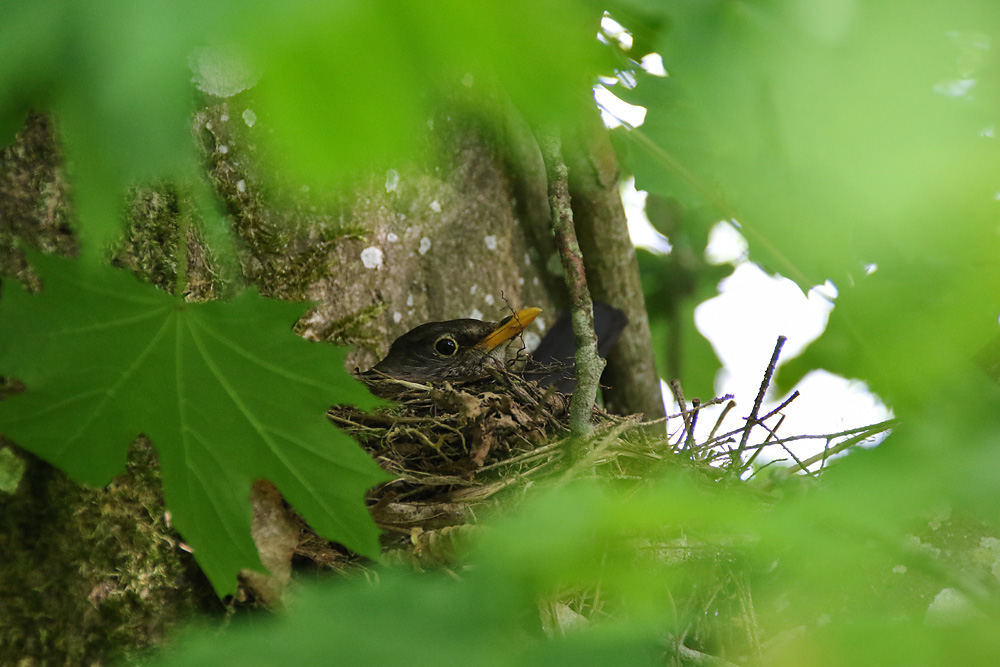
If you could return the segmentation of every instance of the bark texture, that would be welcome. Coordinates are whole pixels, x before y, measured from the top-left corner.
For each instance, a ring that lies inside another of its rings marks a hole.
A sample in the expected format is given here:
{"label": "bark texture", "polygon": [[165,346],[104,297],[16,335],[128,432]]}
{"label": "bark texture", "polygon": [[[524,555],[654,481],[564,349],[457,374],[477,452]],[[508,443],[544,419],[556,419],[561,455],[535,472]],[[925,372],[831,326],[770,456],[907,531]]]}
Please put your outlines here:
{"label": "bark texture", "polygon": [[[509,311],[505,299],[515,308],[537,306],[546,311],[531,327],[538,336],[555,317],[545,264],[547,250],[536,247],[535,240],[544,236],[535,215],[520,216],[532,206],[517,196],[538,187],[509,173],[514,162],[498,136],[472,120],[439,116],[427,144],[434,157],[432,168],[398,165],[386,167],[352,184],[349,192],[301,192],[276,181],[256,154],[255,133],[268,131],[258,124],[251,128],[241,121],[247,106],[235,98],[203,110],[197,120],[210,165],[210,174],[227,207],[246,253],[242,272],[267,295],[312,301],[317,307],[302,321],[301,334],[313,339],[360,346],[348,357],[349,364],[366,369],[375,363],[398,335],[423,322],[467,317],[496,320]],[[531,161],[530,149],[527,154],[515,157],[518,162]]]}
{"label": "bark texture", "polygon": [[549,184],[549,195],[553,229],[557,244],[569,294],[572,311],[573,330],[576,348],[575,361],[576,381],[572,394],[570,424],[572,433],[577,436],[588,436],[593,433],[592,414],[601,375],[606,362],[598,354],[593,312],[593,303],[587,282],[583,258],[576,235],[569,192],[568,170],[563,157],[561,142],[555,135],[544,137],[542,142]]}
{"label": "bark texture", "polygon": [[585,262],[592,297],[623,310],[629,318],[629,323],[618,344],[609,356],[603,380],[610,387],[603,393],[608,410],[621,414],[642,413],[650,420],[665,414],[653,353],[647,312],[636,260],[618,187],[619,175],[618,163],[608,135],[595,111],[591,116],[583,115],[580,127],[571,140],[565,143],[574,218]]}

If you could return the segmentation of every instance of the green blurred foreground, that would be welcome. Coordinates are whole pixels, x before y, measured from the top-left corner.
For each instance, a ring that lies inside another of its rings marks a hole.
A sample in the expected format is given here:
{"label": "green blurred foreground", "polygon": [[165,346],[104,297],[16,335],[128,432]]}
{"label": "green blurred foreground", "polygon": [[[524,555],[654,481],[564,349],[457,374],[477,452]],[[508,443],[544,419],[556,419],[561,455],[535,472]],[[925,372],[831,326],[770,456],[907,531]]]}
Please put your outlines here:
{"label": "green blurred foreground", "polygon": [[[700,659],[696,650],[744,665],[989,664],[998,661],[1000,549],[1000,398],[993,373],[1000,297],[997,120],[999,8],[992,1],[866,2],[846,0],[746,2],[632,2],[595,5],[420,3],[238,3],[149,5],[120,2],[37,2],[6,6],[0,21],[0,126],[9,140],[29,106],[55,112],[74,182],[87,281],[106,242],[118,234],[117,205],[122,189],[137,179],[196,178],[196,157],[187,130],[191,108],[187,63],[197,48],[221,44],[240,55],[241,72],[278,139],[272,149],[285,169],[323,181],[412,148],[438,92],[460,81],[490,81],[535,124],[571,119],[597,74],[630,69],[648,51],[662,54],[668,77],[637,73],[637,87],[616,93],[649,111],[643,127],[619,132],[623,163],[641,189],[678,200],[702,231],[722,218],[734,220],[749,241],[751,259],[808,287],[830,279],[840,291],[827,333],[778,378],[787,385],[818,366],[868,383],[903,422],[882,446],[835,462],[820,480],[705,482],[698,474],[661,471],[629,484],[580,481],[533,496],[513,517],[486,527],[460,583],[431,575],[386,575],[378,581],[303,590],[284,616],[182,641],[170,664],[271,664],[278,661],[433,664],[634,664]],[[634,34],[631,50],[597,47],[593,37],[604,8]],[[28,331],[3,341],[0,372],[11,373],[13,357],[32,345]],[[0,429],[12,424],[15,400],[0,413]],[[83,478],[91,477],[52,453],[50,459]],[[28,321],[25,311],[11,311],[2,324]],[[113,470],[115,453],[93,467]],[[14,308],[5,285],[3,307]]]}

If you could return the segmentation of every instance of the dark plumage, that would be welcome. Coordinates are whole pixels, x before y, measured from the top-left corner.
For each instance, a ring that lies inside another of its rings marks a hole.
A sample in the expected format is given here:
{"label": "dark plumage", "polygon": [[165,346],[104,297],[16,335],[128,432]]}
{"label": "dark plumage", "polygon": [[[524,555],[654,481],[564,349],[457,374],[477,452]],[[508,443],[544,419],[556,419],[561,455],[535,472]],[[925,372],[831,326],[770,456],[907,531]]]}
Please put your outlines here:
{"label": "dark plumage", "polygon": [[[576,347],[570,312],[563,312],[546,334],[537,348],[532,353],[532,362],[529,366],[528,376],[543,386],[555,385],[556,389],[564,393],[572,392],[575,382],[575,359]],[[628,317],[620,310],[601,302],[593,302],[594,328],[597,336],[598,354],[604,359],[614,347],[628,322]]]}
{"label": "dark plumage", "polygon": [[[386,357],[371,370],[394,378],[417,381],[483,377],[488,367],[499,368],[505,365],[508,343],[534,320],[541,309],[529,307],[496,323],[470,319],[461,319],[423,324],[402,335],[393,342]],[[569,314],[565,313],[550,329],[533,355],[525,374],[543,386],[554,385],[562,392],[571,392],[575,381],[574,365],[575,345]],[[594,310],[599,355],[606,356],[617,341],[628,320],[624,313],[603,303],[595,303]]]}
{"label": "dark plumage", "polygon": [[423,324],[402,335],[393,342],[386,357],[374,366],[372,370],[396,378],[416,381],[482,377],[488,367],[500,368],[505,364],[508,342],[522,332],[541,311],[537,307],[520,311],[496,323],[470,319],[461,319]]}

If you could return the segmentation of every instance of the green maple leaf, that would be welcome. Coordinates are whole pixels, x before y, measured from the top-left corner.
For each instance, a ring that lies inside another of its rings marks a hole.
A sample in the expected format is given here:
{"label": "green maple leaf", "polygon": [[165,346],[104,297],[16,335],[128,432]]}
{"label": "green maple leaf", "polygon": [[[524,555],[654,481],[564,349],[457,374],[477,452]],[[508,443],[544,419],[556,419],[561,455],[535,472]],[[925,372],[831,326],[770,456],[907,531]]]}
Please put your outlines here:
{"label": "green maple leaf", "polygon": [[188,303],[141,283],[123,271],[52,257],[37,257],[35,263],[46,283],[42,294],[32,296],[8,282],[0,300],[0,373],[23,380],[28,390],[0,402],[0,432],[85,483],[102,486],[123,470],[128,445],[143,432],[158,450],[165,500],[173,520],[220,596],[232,591],[241,568],[262,569],[250,532],[250,486],[255,479],[270,479],[319,533],[365,555],[378,554],[377,530],[363,503],[363,492],[387,477],[359,446],[325,420],[329,404],[377,405],[377,400],[344,372],[343,350],[307,341],[292,334],[290,325],[301,315],[302,305],[264,299],[249,290],[230,302]]}

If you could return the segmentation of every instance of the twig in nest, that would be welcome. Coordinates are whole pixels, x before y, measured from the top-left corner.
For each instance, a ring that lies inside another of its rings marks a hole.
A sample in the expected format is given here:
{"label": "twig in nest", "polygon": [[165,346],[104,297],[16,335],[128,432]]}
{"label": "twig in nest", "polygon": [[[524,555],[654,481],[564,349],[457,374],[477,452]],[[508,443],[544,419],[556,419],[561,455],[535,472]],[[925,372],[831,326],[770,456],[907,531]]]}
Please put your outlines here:
{"label": "twig in nest", "polygon": [[[526,361],[530,356],[527,350],[527,346],[524,337],[524,330],[522,329],[515,337],[520,346],[513,357],[508,359],[508,367],[513,367]],[[501,299],[505,304],[510,313],[510,317],[516,317],[516,310],[505,295],[503,289],[500,292]]]}
{"label": "twig in nest", "polygon": [[[728,413],[736,406],[736,402],[733,399],[732,395],[726,395],[728,398],[728,402],[718,418],[709,435],[708,442],[714,441],[717,432]],[[713,404],[711,402],[705,405]],[[724,396],[722,400],[726,400]]]}
{"label": "twig in nest", "polygon": [[700,401],[697,397],[692,400],[692,407],[690,423],[690,427],[688,430],[688,436],[685,445],[688,449],[693,449],[695,444],[694,439],[694,431],[696,427],[701,405]]}
{"label": "twig in nest", "polygon": [[[747,446],[747,450],[754,450],[769,445],[773,445],[801,440],[821,439],[828,440],[840,437],[862,435],[861,440],[884,432],[899,424],[898,420],[893,419],[873,424],[843,430],[839,432],[824,434],[788,436],[764,444]],[[742,431],[744,427],[734,430],[717,437],[715,441],[706,443],[708,446]],[[830,453],[842,451],[838,446],[830,449]],[[720,458],[726,455],[724,451],[714,458]]]}
{"label": "twig in nest", "polygon": [[768,430],[769,435],[764,444],[778,444],[799,466],[807,475],[814,476],[811,472],[802,467],[801,462],[798,458],[784,442],[776,439],[774,442],[768,442],[772,436],[777,438],[776,432],[786,418],[783,415],[773,430],[769,427],[762,423],[761,426]]}
{"label": "twig in nest", "polygon": [[795,390],[788,398],[777,407],[770,412],[766,415],[760,418],[760,421],[765,421],[779,412],[789,405],[792,401],[796,399],[800,394],[799,390]]}
{"label": "twig in nest", "polygon": [[[897,424],[897,420],[888,420],[876,424],[836,434],[831,434],[827,438],[828,443],[834,438],[852,433],[856,435],[832,447],[826,447],[823,451],[781,471],[785,474],[791,474],[820,461],[825,461],[830,457],[881,433],[885,433]],[[786,442],[806,438],[819,438],[825,436],[794,436],[783,440]]]}
{"label": "twig in nest", "polygon": [[625,430],[626,423],[622,422],[611,429],[607,431],[593,435],[584,442],[576,444],[578,448],[583,449],[589,443],[590,447],[585,456],[581,457],[562,473],[557,485],[563,485],[570,480],[578,477],[581,472],[587,470],[593,470],[596,466],[601,455],[605,453],[614,440]]}
{"label": "twig in nest", "polygon": [[739,466],[740,475],[751,467],[758,456],[768,445],[773,444],[772,439],[776,437],[776,431],[779,429],[785,418],[783,415],[782,417],[773,431],[769,430],[768,435],[763,442],[749,458],[746,463]]}
{"label": "twig in nest", "polygon": [[750,415],[747,420],[737,452],[741,458],[749,438],[750,432],[755,425],[760,424],[761,421],[758,416],[761,405],[774,373],[780,353],[782,347],[787,340],[786,336],[780,335],[777,340],[773,353],[764,375]]}
{"label": "twig in nest", "polygon": [[[726,394],[700,404],[688,411],[689,413],[696,410],[700,410],[728,401],[735,405],[732,394]],[[683,413],[677,413],[671,414],[655,419],[641,422],[643,426],[647,426],[662,423],[674,418],[682,417]],[[731,409],[728,405],[722,414],[724,414]]]}
{"label": "twig in nest", "polygon": [[682,387],[678,379],[673,379],[668,384],[672,392],[680,410],[680,414],[684,423],[684,427],[676,447],[681,448],[681,442],[685,441],[685,435],[692,433],[692,425],[691,418],[688,412],[684,396]]}

